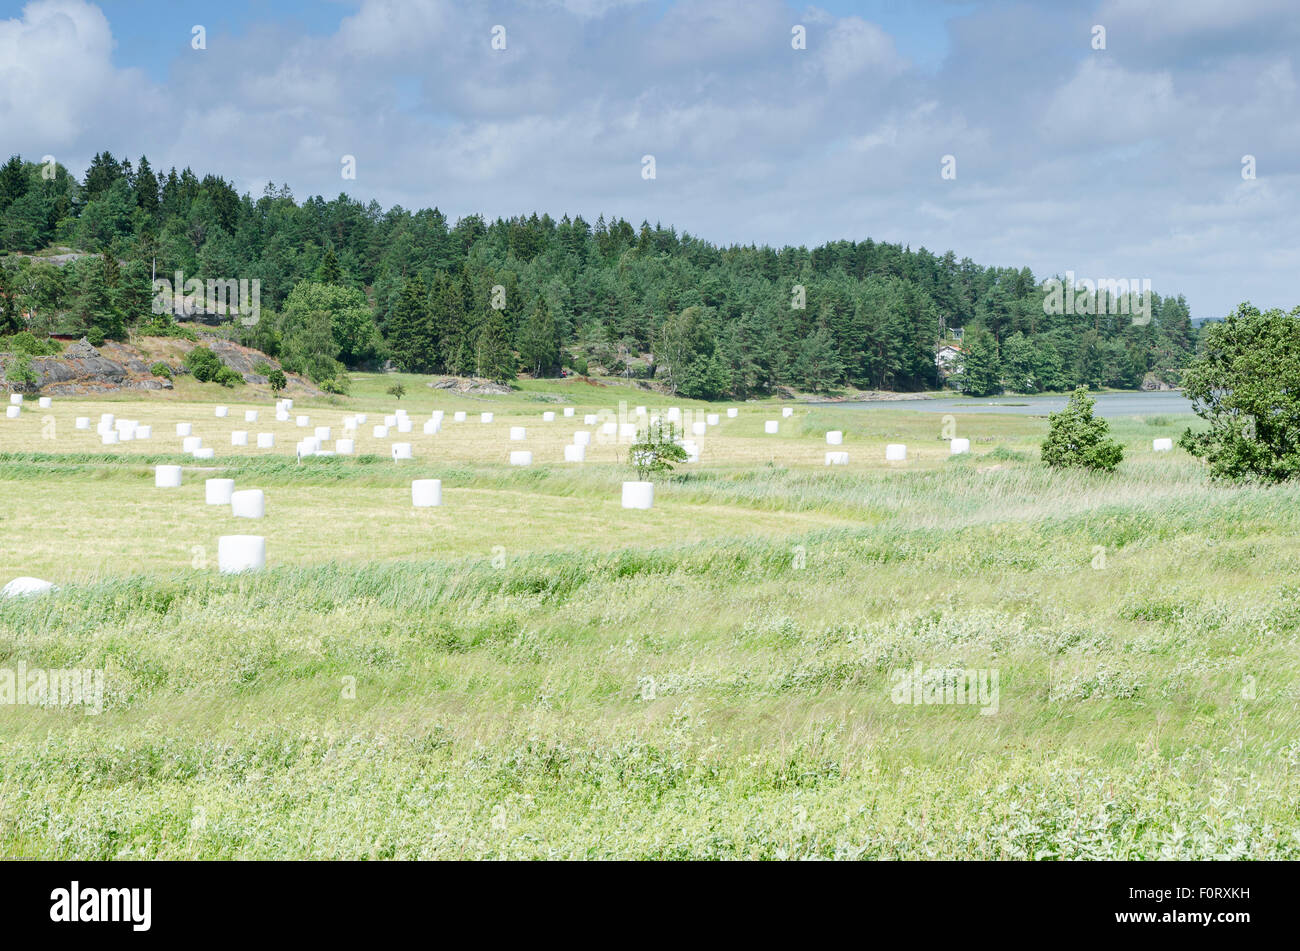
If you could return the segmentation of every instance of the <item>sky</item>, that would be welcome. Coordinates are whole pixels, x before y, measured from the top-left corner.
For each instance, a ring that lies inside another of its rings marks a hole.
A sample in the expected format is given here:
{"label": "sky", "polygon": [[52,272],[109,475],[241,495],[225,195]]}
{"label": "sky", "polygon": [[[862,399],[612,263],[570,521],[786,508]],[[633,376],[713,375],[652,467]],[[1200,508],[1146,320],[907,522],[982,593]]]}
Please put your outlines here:
{"label": "sky", "polygon": [[[1243,301],[1290,310],[1300,304],[1300,95],[1297,91],[1298,0],[861,0],[828,0],[816,6],[773,0],[228,0],[217,2],[126,0],[0,0],[0,153],[38,160],[49,154],[80,175],[96,151],[222,176],[257,197],[268,182],[289,185],[296,197],[347,195],[411,209],[437,206],[450,217],[551,213],[657,222],[720,244],[806,245],[873,238],[971,258],[979,264],[1031,268],[1040,278],[1072,271],[1078,278],[1148,280],[1159,294],[1186,294],[1194,317],[1220,317]],[[355,158],[355,179],[344,179],[345,155]],[[504,49],[493,48],[497,26],[504,30]]]}

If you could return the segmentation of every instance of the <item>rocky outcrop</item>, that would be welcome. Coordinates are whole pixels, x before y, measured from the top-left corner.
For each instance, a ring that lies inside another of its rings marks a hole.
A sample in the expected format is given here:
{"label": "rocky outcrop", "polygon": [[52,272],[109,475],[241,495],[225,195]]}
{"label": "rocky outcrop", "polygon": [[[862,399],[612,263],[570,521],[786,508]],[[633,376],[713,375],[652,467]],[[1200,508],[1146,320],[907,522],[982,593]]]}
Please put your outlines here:
{"label": "rocky outcrop", "polygon": [[470,378],[445,377],[427,384],[432,388],[452,391],[463,394],[475,395],[484,394],[496,395],[509,394],[511,391],[509,387],[486,379]]}

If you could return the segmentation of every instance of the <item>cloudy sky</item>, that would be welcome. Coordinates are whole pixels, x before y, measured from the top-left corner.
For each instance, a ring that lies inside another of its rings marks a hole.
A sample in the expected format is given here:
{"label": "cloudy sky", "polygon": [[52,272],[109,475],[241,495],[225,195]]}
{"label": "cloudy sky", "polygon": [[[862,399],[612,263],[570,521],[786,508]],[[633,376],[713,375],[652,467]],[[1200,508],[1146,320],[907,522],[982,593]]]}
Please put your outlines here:
{"label": "cloudy sky", "polygon": [[[772,0],[325,0],[188,2],[133,0],[0,2],[0,151],[35,159],[51,154],[79,173],[97,150],[222,175],[257,196],[268,181],[290,184],[296,196],[347,194],[413,208],[437,205],[453,219],[476,211],[491,217],[538,211],[658,221],[718,243],[815,244],[838,238],[890,240],[994,264],[1095,278],[1150,278],[1159,293],[1186,293],[1195,317],[1219,316],[1242,300],[1290,309],[1300,303],[1300,113],[1296,58],[1300,45],[1298,0],[827,1],[815,6]],[[356,180],[342,179],[344,155],[356,156]],[[194,27],[203,26],[207,49],[193,49]],[[945,155],[955,158],[955,179],[941,176]],[[806,49],[792,48],[794,27],[806,32]],[[642,177],[645,155],[654,155],[655,178]],[[1255,179],[1242,177],[1246,155],[1254,156]],[[497,26],[504,27],[505,49],[492,48]],[[1105,28],[1105,49],[1093,49],[1097,26]]]}

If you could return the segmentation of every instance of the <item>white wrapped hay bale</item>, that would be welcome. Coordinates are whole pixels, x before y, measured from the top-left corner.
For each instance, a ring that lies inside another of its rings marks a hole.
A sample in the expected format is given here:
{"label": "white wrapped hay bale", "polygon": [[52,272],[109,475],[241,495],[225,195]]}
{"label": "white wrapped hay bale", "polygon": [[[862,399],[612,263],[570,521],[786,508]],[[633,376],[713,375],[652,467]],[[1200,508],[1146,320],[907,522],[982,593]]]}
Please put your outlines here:
{"label": "white wrapped hay bale", "polygon": [[1167,437],[1165,438],[1157,438],[1153,440],[1153,451],[1159,452],[1168,451],[1172,451],[1173,446],[1173,442],[1172,438]]}
{"label": "white wrapped hay bale", "polygon": [[52,407],[52,398],[48,397],[40,397],[38,400],[38,406],[42,409],[48,409]]}
{"label": "white wrapped hay bale", "polygon": [[719,414],[714,413],[706,414],[706,422],[707,426],[717,426],[720,422]]}
{"label": "white wrapped hay bale", "polygon": [[434,435],[440,433],[441,423],[441,419],[430,419],[423,424],[423,433],[426,435]]}
{"label": "white wrapped hay bale", "polygon": [[622,507],[626,509],[649,509],[653,506],[654,496],[654,483],[647,481],[628,481],[622,483]]}
{"label": "white wrapped hay bale", "polygon": [[789,407],[782,407],[782,418],[788,418],[792,417],[793,413],[793,408]]}
{"label": "white wrapped hay bale", "polygon": [[564,446],[564,458],[566,462],[581,462],[585,461],[586,444],[573,443]]}
{"label": "white wrapped hay bale", "polygon": [[442,505],[442,492],[441,481],[437,479],[412,480],[412,502],[414,507],[436,507]]}
{"label": "white wrapped hay bale", "polygon": [[21,410],[21,407],[17,405],[11,405],[6,408],[6,418],[13,419],[19,418]]}
{"label": "white wrapped hay bale", "polygon": [[441,410],[435,410],[431,412],[430,420],[440,423],[445,419],[445,412]]}
{"label": "white wrapped hay bale", "polygon": [[182,483],[182,468],[178,465],[156,465],[155,470],[155,486],[161,488],[169,488],[180,487]]}
{"label": "white wrapped hay bale", "polygon": [[214,449],[207,447],[195,449],[191,456],[197,460],[204,460],[214,458]]}
{"label": "white wrapped hay bale", "polygon": [[563,417],[568,418],[574,417],[575,413],[575,407],[564,407],[563,410]]}
{"label": "white wrapped hay bale", "polygon": [[517,426],[510,427],[509,437],[511,441],[522,441],[526,439],[526,431],[525,427]]}
{"label": "white wrapped hay bale", "polygon": [[634,439],[637,434],[637,424],[628,422],[619,424],[618,429],[618,435],[620,439]]}
{"label": "white wrapped hay bale", "polygon": [[970,449],[970,443],[969,439],[963,438],[954,438],[950,440],[950,453],[953,455],[968,453]]}
{"label": "white wrapped hay bale", "polygon": [[10,404],[16,406],[20,406],[24,403],[24,398],[22,394],[12,393],[14,394],[10,394]]}
{"label": "white wrapped hay bale", "polygon": [[396,428],[399,417],[395,414],[389,414],[384,416],[383,424],[391,429]]}
{"label": "white wrapped hay bale", "polygon": [[248,432],[237,430],[232,432],[231,437],[231,446],[248,446]]}
{"label": "white wrapped hay bale", "polygon": [[182,437],[190,437],[192,434],[192,423],[176,423],[176,435]]}
{"label": "white wrapped hay bale", "polygon": [[411,433],[413,430],[413,422],[408,416],[402,416],[397,419],[397,431],[400,433]]}
{"label": "white wrapped hay bale", "polygon": [[310,426],[311,421],[309,415],[297,415],[295,419],[296,426],[300,428],[306,428]]}
{"label": "white wrapped hay bale", "polygon": [[186,436],[182,442],[182,452],[189,454],[194,452],[202,446],[202,441],[201,437],[195,436]]}
{"label": "white wrapped hay bale", "polygon": [[707,423],[703,421],[697,421],[692,423],[692,435],[699,436],[704,436],[707,432]]}
{"label": "white wrapped hay bale", "polygon": [[590,444],[591,434],[589,431],[582,430],[584,431],[576,431],[573,436],[573,444],[578,445],[586,446]]}
{"label": "white wrapped hay bale", "polygon": [[738,408],[729,408],[725,411],[728,418],[736,418],[738,415]]}
{"label": "white wrapped hay bale", "polygon": [[284,398],[282,401],[283,408],[286,410],[292,410],[294,401],[290,398]]}
{"label": "white wrapped hay bale", "polygon": [[543,422],[554,422],[556,417],[554,411],[544,411],[543,414]]}
{"label": "white wrapped hay bale", "polygon": [[600,434],[608,436],[616,436],[618,432],[618,424],[615,422],[607,422],[601,425]]}
{"label": "white wrapped hay bale", "polygon": [[455,411],[453,414],[453,422],[459,423],[467,421],[467,413],[464,411]]}
{"label": "white wrapped hay bale", "polygon": [[265,498],[263,490],[253,489],[236,491],[231,494],[230,502],[232,511],[232,516],[236,517],[260,519],[265,515]]}
{"label": "white wrapped hay bale", "polygon": [[484,424],[489,424],[493,422],[494,416],[493,412],[484,412],[480,414],[480,422]]}
{"label": "white wrapped hay bale", "polygon": [[509,464],[513,466],[530,466],[532,462],[532,455],[531,451],[511,451],[509,455]]}
{"label": "white wrapped hay bale", "polygon": [[634,411],[634,415],[641,416],[645,416],[647,413],[647,406],[636,406]]}
{"label": "white wrapped hay bale", "polygon": [[218,545],[218,568],[221,573],[237,573],[264,569],[266,560],[266,548],[264,536],[239,535],[219,536]]}
{"label": "white wrapped hay bale", "polygon": [[108,430],[101,434],[101,441],[103,445],[117,445],[120,441],[120,436],[118,432],[114,430]]}
{"label": "white wrapped hay bale", "polygon": [[147,440],[151,439],[152,433],[152,427],[149,425],[138,425],[135,430],[135,438],[138,440]]}
{"label": "white wrapped hay bale", "polygon": [[828,431],[825,436],[826,445],[842,445],[843,441],[843,431]]}
{"label": "white wrapped hay bale", "polygon": [[389,431],[389,427],[382,425],[375,425],[372,429],[372,434],[373,438],[384,439],[388,437]]}
{"label": "white wrapped hay bale", "polygon": [[91,420],[87,417],[76,417],[74,425],[76,430],[90,430],[91,426]]}
{"label": "white wrapped hay bale", "polygon": [[413,458],[411,443],[397,442],[392,444],[391,450],[393,460],[408,460]]}
{"label": "white wrapped hay bale", "polygon": [[686,459],[687,463],[698,463],[700,458],[700,450],[697,444],[692,440],[684,440],[681,444],[686,453]]}
{"label": "white wrapped hay bale", "polygon": [[589,426],[597,425],[598,419],[598,414],[585,414],[583,418],[584,425]]}
{"label": "white wrapped hay bale", "polygon": [[887,444],[886,449],[886,461],[906,461],[906,446],[903,444]]}
{"label": "white wrapped hay bale", "polygon": [[322,443],[329,441],[332,437],[331,427],[325,426],[318,426],[314,428],[314,437]]}
{"label": "white wrapped hay bale", "polygon": [[297,445],[297,451],[299,455],[305,456],[314,455],[321,450],[321,444],[320,440],[313,436],[309,437],[304,437]]}
{"label": "white wrapped hay bale", "polygon": [[244,413],[244,421],[252,423],[258,420],[258,410],[246,410]]}
{"label": "white wrapped hay bale", "polygon": [[22,597],[46,593],[55,590],[56,586],[52,583],[41,579],[28,576],[19,576],[7,583],[0,591],[0,597],[9,598]]}
{"label": "white wrapped hay bale", "polygon": [[258,448],[273,448],[275,444],[275,438],[274,433],[264,432],[257,434],[256,443]]}
{"label": "white wrapped hay bale", "polygon": [[292,418],[287,410],[277,410],[275,416],[276,422],[287,422]]}
{"label": "white wrapped hay bale", "polygon": [[363,425],[367,422],[367,415],[363,413],[361,414],[356,414],[354,417],[358,426]]}
{"label": "white wrapped hay bale", "polygon": [[223,418],[227,417],[229,412],[228,407],[224,406],[217,406],[214,410],[215,417],[219,418]]}
{"label": "white wrapped hay bale", "polygon": [[764,426],[766,434],[777,434],[779,430],[779,420],[766,420]]}
{"label": "white wrapped hay bale", "polygon": [[669,422],[680,423],[682,418],[682,410],[678,407],[673,407],[668,410],[666,418]]}
{"label": "white wrapped hay bale", "polygon": [[354,440],[351,438],[341,438],[335,441],[335,452],[340,455],[350,455],[354,453]]}
{"label": "white wrapped hay bale", "polygon": [[825,453],[825,465],[848,465],[849,459],[849,453],[842,451],[829,451]]}
{"label": "white wrapped hay bale", "polygon": [[231,497],[234,491],[235,483],[233,479],[217,478],[205,479],[205,502],[209,505],[226,505],[231,503]]}

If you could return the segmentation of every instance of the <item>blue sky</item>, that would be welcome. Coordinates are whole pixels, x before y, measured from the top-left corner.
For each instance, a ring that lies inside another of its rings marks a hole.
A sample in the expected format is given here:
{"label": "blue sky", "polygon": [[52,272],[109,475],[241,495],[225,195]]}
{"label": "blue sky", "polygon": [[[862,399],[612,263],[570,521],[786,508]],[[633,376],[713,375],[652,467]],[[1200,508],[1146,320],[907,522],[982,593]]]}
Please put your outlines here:
{"label": "blue sky", "polygon": [[[297,196],[346,193],[383,204],[494,216],[541,211],[659,221],[719,243],[815,244],[838,238],[891,240],[999,265],[1030,266],[1040,277],[1072,270],[1080,277],[1150,279],[1160,293],[1186,293],[1195,316],[1219,316],[1242,300],[1289,309],[1297,304],[1300,129],[1295,59],[1300,35],[1294,0],[968,0],[831,0],[813,5],[775,0],[369,0],[187,2],[34,0],[0,3],[0,151],[37,158],[50,153],[77,171],[99,150],[222,175],[257,195],[268,181],[289,184]],[[792,50],[789,33],[796,23],[807,29],[807,49]],[[190,48],[195,23],[207,29],[207,50]],[[506,27],[506,50],[491,49],[491,28]],[[340,176],[345,154],[357,157],[356,180]],[[656,178],[642,178],[642,156],[655,156]],[[1105,49],[1091,46],[1094,25],[1106,29]],[[956,178],[940,176],[946,155],[955,157]],[[1254,155],[1256,178],[1241,176],[1246,155]]]}

